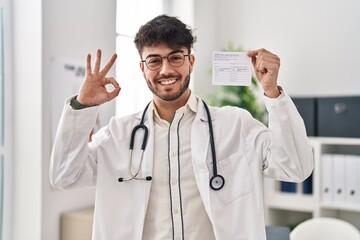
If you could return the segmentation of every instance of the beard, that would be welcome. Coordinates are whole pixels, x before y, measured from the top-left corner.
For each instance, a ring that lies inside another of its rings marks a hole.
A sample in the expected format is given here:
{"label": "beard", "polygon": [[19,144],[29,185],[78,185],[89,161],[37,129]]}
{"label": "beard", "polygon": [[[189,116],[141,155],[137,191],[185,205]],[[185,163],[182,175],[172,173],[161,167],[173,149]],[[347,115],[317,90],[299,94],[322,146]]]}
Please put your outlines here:
{"label": "beard", "polygon": [[[171,95],[166,93],[167,92],[163,93],[158,90],[152,85],[150,80],[146,78],[145,74],[144,77],[147,83],[148,87],[153,94],[161,99],[165,101],[171,101],[176,100],[182,96],[185,91],[189,88],[190,78],[190,73],[184,78],[179,90]],[[170,75],[172,76],[162,76],[161,78],[157,78],[156,81],[161,80],[159,79],[175,78],[182,79],[182,75],[176,76]],[[182,80],[178,80],[176,81],[180,81]]]}

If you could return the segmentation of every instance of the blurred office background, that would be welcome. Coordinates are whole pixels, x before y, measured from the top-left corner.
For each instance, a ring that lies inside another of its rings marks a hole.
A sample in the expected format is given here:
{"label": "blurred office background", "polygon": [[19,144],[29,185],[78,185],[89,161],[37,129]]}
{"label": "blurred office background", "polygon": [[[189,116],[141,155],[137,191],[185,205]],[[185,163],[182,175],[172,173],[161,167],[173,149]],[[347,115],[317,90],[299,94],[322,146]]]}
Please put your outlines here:
{"label": "blurred office background", "polygon": [[95,53],[98,48],[103,49],[103,60],[108,59],[114,51],[120,56],[112,73],[123,88],[116,102],[109,103],[110,112],[119,116],[142,109],[151,97],[138,68],[139,60],[131,40],[140,25],[161,13],[175,15],[194,28],[194,32],[198,39],[194,50],[196,60],[191,87],[195,93],[205,99],[218,89],[211,85],[209,70],[212,64],[212,51],[224,50],[229,42],[247,49],[266,48],[280,56],[282,64],[278,82],[291,96],[351,96],[360,94],[360,81],[358,71],[360,64],[360,2],[356,0],[337,1],[333,0],[299,1],[273,0],[118,0],[79,0],[75,1],[35,0],[0,0],[0,158],[0,240],[60,240],[60,217],[62,213],[76,209],[92,206],[94,202],[94,189],[62,191],[50,187],[48,176],[49,160],[52,144],[52,134],[57,119],[52,119],[52,104],[54,96],[52,89],[54,78],[54,60],[63,59],[69,62],[84,62],[87,53]]}

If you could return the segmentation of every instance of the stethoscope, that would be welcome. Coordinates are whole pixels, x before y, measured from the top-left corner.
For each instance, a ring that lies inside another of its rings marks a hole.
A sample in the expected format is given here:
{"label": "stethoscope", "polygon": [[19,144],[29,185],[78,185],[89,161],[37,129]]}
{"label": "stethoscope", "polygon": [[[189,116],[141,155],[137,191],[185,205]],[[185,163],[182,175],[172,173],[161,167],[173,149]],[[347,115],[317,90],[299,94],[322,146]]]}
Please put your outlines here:
{"label": "stethoscope", "polygon": [[[144,180],[149,181],[153,180],[151,176],[142,177],[138,177],[140,171],[142,166],[143,160],[143,156],[147,141],[148,135],[148,128],[145,126],[144,121],[145,115],[150,104],[150,102],[144,109],[140,123],[132,130],[130,141],[129,152],[129,166],[128,171],[130,176],[126,179],[121,177],[117,179],[119,182],[123,182],[133,180]],[[209,182],[211,189],[218,190],[222,189],[225,183],[225,180],[223,176],[217,173],[217,166],[216,155],[213,132],[212,121],[209,109],[206,103],[202,101],[207,114],[209,130],[210,138],[211,151],[212,155],[213,171],[213,175]],[[141,149],[140,162],[138,168],[133,173],[132,166],[132,153],[134,146],[134,142],[136,133],[139,129],[143,129],[144,133]]]}

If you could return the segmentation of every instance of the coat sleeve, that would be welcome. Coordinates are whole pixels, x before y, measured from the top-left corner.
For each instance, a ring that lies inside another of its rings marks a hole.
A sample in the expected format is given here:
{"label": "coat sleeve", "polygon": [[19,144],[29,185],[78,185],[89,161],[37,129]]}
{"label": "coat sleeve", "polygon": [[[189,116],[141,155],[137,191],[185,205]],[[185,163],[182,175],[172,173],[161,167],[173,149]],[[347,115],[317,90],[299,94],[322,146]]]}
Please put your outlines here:
{"label": "coat sleeve", "polygon": [[95,125],[98,112],[98,107],[92,107],[79,110],[73,110],[69,103],[71,98],[66,100],[66,101],[57,131],[51,155],[49,171],[50,183],[56,188],[62,189],[80,187],[91,186],[95,185],[96,179],[96,148],[94,142],[89,142],[89,135]]}
{"label": "coat sleeve", "polygon": [[307,136],[305,126],[303,121],[290,97],[283,92],[278,98],[272,99],[265,97],[265,103],[269,116],[269,124],[267,129],[259,131],[255,138],[251,140],[257,149],[257,152],[263,156],[261,156],[264,176],[279,180],[298,182],[305,180],[312,172],[314,167],[313,153],[312,148]]}

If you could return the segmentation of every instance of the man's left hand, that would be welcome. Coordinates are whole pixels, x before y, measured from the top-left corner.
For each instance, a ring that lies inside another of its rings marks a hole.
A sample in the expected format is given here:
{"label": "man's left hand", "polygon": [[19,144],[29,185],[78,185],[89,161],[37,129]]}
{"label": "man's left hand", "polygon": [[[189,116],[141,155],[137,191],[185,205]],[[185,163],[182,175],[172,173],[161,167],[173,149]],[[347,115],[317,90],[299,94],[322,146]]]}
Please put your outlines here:
{"label": "man's left hand", "polygon": [[271,98],[275,98],[279,96],[280,92],[277,83],[277,79],[280,66],[280,58],[276,55],[265,49],[258,49],[260,50],[249,51],[247,56],[251,57],[256,76],[262,86],[265,95]]}

